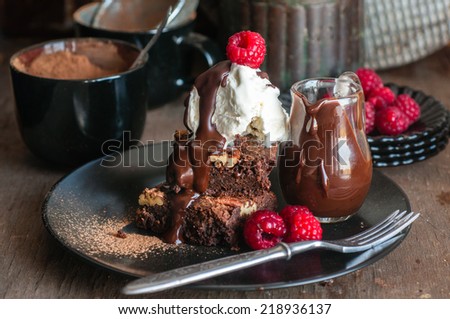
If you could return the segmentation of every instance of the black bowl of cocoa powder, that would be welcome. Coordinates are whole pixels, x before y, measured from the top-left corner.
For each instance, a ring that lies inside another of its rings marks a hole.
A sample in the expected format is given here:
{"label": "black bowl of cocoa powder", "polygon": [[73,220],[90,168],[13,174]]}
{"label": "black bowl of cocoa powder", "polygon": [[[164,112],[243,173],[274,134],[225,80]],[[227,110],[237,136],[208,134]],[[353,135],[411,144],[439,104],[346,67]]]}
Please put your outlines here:
{"label": "black bowl of cocoa powder", "polygon": [[15,98],[17,119],[23,140],[33,154],[50,162],[66,165],[78,165],[107,154],[111,151],[109,145],[114,142],[122,149],[128,148],[132,143],[140,138],[144,127],[148,98],[144,63],[130,69],[140,50],[131,44],[117,40],[93,38],[71,38],[45,42],[23,49],[12,56],[10,62],[11,79]]}

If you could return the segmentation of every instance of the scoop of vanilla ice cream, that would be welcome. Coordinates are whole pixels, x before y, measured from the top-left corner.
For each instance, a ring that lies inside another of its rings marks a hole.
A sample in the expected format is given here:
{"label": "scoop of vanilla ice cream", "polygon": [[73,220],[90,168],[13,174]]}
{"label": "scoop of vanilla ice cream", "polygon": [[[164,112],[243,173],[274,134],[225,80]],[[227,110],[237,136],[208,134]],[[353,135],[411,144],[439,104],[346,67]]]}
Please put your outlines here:
{"label": "scoop of vanilla ice cream", "polygon": [[[226,144],[233,143],[235,135],[246,135],[251,134],[262,140],[279,141],[288,139],[288,116],[282,107],[278,97],[280,93],[279,89],[272,85],[268,79],[258,75],[259,69],[255,69],[245,66],[233,63],[226,81],[226,85],[219,87],[217,92],[215,110],[212,119],[212,123],[215,124],[217,130],[226,140]],[[199,106],[200,98],[197,89],[194,87],[190,94],[188,109],[187,124],[189,128],[195,133],[199,125]]]}

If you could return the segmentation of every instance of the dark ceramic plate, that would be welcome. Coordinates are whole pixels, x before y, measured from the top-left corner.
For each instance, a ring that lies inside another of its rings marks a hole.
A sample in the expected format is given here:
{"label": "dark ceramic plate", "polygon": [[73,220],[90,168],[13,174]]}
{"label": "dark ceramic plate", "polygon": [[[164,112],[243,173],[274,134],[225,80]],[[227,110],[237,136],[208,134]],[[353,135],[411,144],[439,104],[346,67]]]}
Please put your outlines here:
{"label": "dark ceramic plate", "polygon": [[436,155],[445,148],[448,143],[448,138],[446,138],[431,146],[427,149],[417,150],[411,153],[407,156],[397,154],[393,154],[390,156],[383,157],[373,156],[373,166],[378,168],[387,167],[391,167],[403,165],[407,165],[422,161]]}
{"label": "dark ceramic plate", "polygon": [[410,144],[406,143],[386,145],[380,147],[376,146],[370,145],[372,156],[373,166],[378,168],[385,167],[391,167],[403,165],[407,165],[422,161],[436,155],[444,149],[448,143],[449,138],[448,134],[449,130],[446,127],[443,131],[435,133],[435,135],[419,140],[414,141]]}
{"label": "dark ceramic plate", "polygon": [[372,151],[372,156],[373,160],[382,159],[407,158],[412,156],[412,157],[420,155],[434,151],[437,148],[442,149],[448,142],[449,137],[446,135],[442,136],[438,136],[434,137],[428,142],[416,147],[412,147],[405,149],[401,151],[381,152],[380,153]]}
{"label": "dark ceramic plate", "polygon": [[414,141],[402,143],[397,144],[393,143],[389,145],[382,145],[374,143],[370,144],[370,149],[372,154],[384,155],[388,155],[392,153],[398,153],[396,154],[404,153],[423,148],[426,148],[439,142],[444,139],[449,137],[450,125],[448,127],[444,127],[441,131],[438,131],[433,134],[428,136],[425,138]]}
{"label": "dark ceramic plate", "polygon": [[[135,227],[131,219],[137,205],[137,198],[143,188],[158,184],[165,179],[165,163],[171,151],[169,144],[157,144],[138,148],[91,162],[76,170],[57,183],[48,194],[43,205],[43,220],[48,231],[66,248],[84,259],[107,269],[137,277],[217,258],[237,253],[224,248],[213,248],[184,245],[178,246],[155,243],[155,239]],[[326,251],[313,251],[294,257],[289,261],[276,261],[202,282],[194,287],[213,289],[255,289],[287,287],[322,281],[341,276],[371,264],[387,255],[406,237],[408,230],[386,244],[362,253],[348,254],[340,254]],[[375,169],[371,189],[363,206],[358,213],[346,222],[332,225],[324,225],[324,239],[334,239],[347,237],[375,224],[397,209],[410,211],[410,205],[407,197],[397,185],[381,173]],[[285,205],[280,193],[275,170],[273,176],[273,188],[280,201],[280,207]],[[126,238],[116,237],[118,230],[122,230]]]}
{"label": "dark ceramic plate", "polygon": [[409,94],[420,105],[421,111],[421,118],[415,123],[405,132],[397,136],[371,135],[367,136],[370,146],[388,146],[386,147],[402,145],[404,143],[413,143],[420,140],[425,140],[439,132],[449,128],[449,113],[442,103],[431,96],[427,95],[421,91],[415,90],[409,87],[403,86],[398,86],[394,84],[387,84],[396,95],[401,94]]}

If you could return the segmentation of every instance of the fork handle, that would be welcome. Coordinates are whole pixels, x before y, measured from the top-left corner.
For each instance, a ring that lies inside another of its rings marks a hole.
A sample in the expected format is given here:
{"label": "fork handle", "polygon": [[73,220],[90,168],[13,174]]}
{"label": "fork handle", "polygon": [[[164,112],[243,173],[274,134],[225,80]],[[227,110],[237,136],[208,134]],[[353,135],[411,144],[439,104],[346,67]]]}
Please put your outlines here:
{"label": "fork handle", "polygon": [[260,264],[279,259],[289,259],[292,255],[312,249],[316,247],[315,241],[305,241],[292,244],[281,243],[272,248],[253,251],[241,254],[226,257],[188,266],[150,275],[133,281],[126,285],[122,290],[123,293],[129,295],[133,294],[152,293],[185,285],[239,270],[255,266]]}

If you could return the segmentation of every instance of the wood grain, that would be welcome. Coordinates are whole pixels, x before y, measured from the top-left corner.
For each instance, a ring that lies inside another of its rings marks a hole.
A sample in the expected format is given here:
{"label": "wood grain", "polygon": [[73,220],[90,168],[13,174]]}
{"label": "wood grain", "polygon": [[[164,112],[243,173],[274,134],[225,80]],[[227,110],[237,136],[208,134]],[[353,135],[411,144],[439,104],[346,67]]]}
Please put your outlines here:
{"label": "wood grain", "polygon": [[[53,167],[33,157],[22,142],[15,119],[13,98],[9,80],[8,63],[9,56],[16,50],[31,43],[24,41],[6,41],[0,40],[0,151],[0,298],[123,298],[119,291],[129,278],[91,265],[69,253],[50,237],[42,224],[40,208],[43,198],[54,183],[70,170]],[[450,146],[444,151],[426,161],[407,166],[382,169],[384,173],[393,179],[408,194],[414,210],[423,214],[414,225],[409,235],[399,247],[379,262],[348,275],[326,282],[285,289],[241,292],[179,289],[142,297],[151,298],[450,298],[450,203],[442,199],[444,194],[450,191]],[[402,85],[408,85],[432,95],[443,102],[448,107],[450,103],[450,92],[447,87],[450,76],[450,46],[421,61],[381,73],[384,80]],[[175,129],[182,127],[183,96],[176,101],[159,108],[148,111],[147,124],[143,137],[144,141],[170,139]]]}

